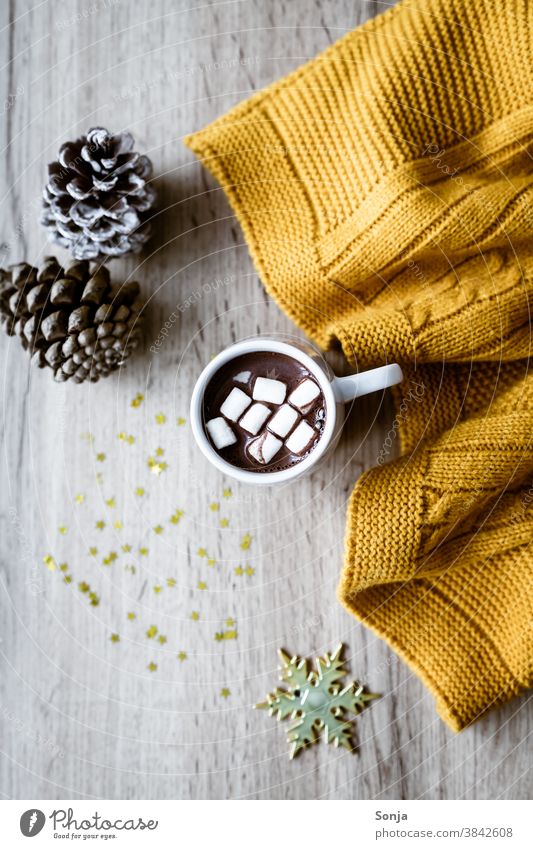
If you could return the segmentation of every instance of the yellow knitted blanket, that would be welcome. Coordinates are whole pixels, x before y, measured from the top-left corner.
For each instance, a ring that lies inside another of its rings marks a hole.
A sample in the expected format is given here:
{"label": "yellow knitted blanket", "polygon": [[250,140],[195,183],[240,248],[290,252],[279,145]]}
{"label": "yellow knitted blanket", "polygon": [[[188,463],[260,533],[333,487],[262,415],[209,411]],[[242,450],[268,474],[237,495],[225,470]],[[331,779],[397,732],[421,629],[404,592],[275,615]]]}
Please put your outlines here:
{"label": "yellow knitted blanket", "polygon": [[[261,278],[277,303],[324,349],[339,341],[350,362],[359,369],[400,361],[407,377],[395,392],[396,418],[375,467],[358,481],[348,505],[345,565],[340,587],[341,601],[400,654],[433,692],[441,717],[457,731],[532,684],[533,672],[533,380],[528,368],[531,339],[530,297],[533,290],[533,4],[526,0],[407,0],[349,34],[315,59],[186,140],[223,187],[242,226]],[[385,462],[398,435],[401,459]]]}

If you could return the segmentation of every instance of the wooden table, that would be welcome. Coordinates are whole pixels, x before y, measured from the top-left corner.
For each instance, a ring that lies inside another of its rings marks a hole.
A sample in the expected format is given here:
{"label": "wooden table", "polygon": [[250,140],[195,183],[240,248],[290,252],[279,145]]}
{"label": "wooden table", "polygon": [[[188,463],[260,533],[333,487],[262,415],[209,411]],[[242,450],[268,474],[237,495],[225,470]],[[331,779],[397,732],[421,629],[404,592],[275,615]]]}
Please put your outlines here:
{"label": "wooden table", "polygon": [[[9,61],[2,77],[4,186],[1,242],[2,262],[37,261],[51,250],[37,221],[46,166],[62,143],[99,124],[117,130],[129,127],[154,162],[161,209],[151,247],[143,256],[112,261],[114,279],[138,278],[151,305],[144,349],[120,375],[92,386],[56,385],[45,372],[30,371],[18,343],[1,337],[3,363],[0,700],[0,793],[11,798],[526,798],[529,755],[524,742],[533,718],[527,698],[519,699],[457,737],[442,724],[424,687],[387,646],[343,611],[336,599],[347,497],[361,472],[374,464],[392,418],[387,398],[366,399],[351,416],[335,457],[303,483],[274,492],[256,492],[224,479],[199,456],[188,427],[188,401],[197,374],[210,357],[230,342],[255,332],[299,335],[265,293],[223,194],[181,142],[182,136],[202,126],[257,89],[292,70],[378,10],[378,4],[356,0],[222,0],[196,3],[131,0],[30,3],[1,4],[3,54]],[[351,674],[384,696],[357,721],[359,756],[321,745],[289,763],[283,726],[251,707],[275,685],[278,646],[312,657],[333,647],[344,640]],[[178,316],[156,354],[148,350],[171,315]],[[156,476],[147,464],[150,456],[168,465]],[[240,547],[247,533],[252,538],[248,551]],[[138,407],[130,405],[139,392],[145,398]],[[97,593],[99,604],[91,606],[89,592]]]}

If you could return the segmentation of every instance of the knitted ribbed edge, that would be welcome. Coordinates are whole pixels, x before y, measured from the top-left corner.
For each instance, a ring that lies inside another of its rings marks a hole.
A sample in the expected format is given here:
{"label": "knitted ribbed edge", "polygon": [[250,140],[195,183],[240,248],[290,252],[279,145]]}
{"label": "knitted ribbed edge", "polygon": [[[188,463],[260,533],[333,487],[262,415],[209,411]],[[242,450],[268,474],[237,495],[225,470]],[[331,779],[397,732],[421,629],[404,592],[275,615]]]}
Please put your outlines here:
{"label": "knitted ribbed edge", "polygon": [[[349,500],[345,544],[345,565],[338,591],[338,598],[345,608],[381,638],[385,640],[419,677],[434,697],[439,715],[453,731],[461,731],[492,709],[531,685],[531,674],[527,668],[516,670],[510,667],[490,632],[470,610],[455,588],[453,576],[447,573],[450,563],[445,561],[443,575],[417,577],[423,523],[425,516],[423,496],[427,457],[421,454],[411,458],[405,458],[380,470],[372,469],[360,478]],[[475,573],[467,569],[466,580],[475,580]],[[401,474],[397,474],[397,464],[403,465]]]}
{"label": "knitted ribbed edge", "polygon": [[[278,92],[291,86],[307,73],[309,63],[299,67],[276,82],[261,90],[235,106],[226,114],[219,117],[203,130],[185,137],[184,143],[194,150],[204,133],[215,134],[226,125],[234,126],[235,122],[245,117],[267,99],[273,99]],[[360,25],[356,31],[358,35],[362,36],[368,33],[375,32],[390,22],[401,12],[404,7],[415,6],[412,0],[400,0],[396,5]],[[339,48],[353,39],[354,31],[350,31],[327,48],[313,60],[313,64],[327,62],[329,58],[337,53]]]}
{"label": "knitted ribbed edge", "polygon": [[[364,591],[351,598],[344,576],[337,596],[345,609],[388,644],[419,678],[434,698],[439,717],[455,732],[462,731],[490,711],[531,686],[531,680],[518,681],[499,654],[488,631],[481,630],[475,621],[455,602],[445,596],[429,583],[416,579],[404,584],[374,587]],[[444,653],[442,639],[447,635],[435,625],[445,620],[451,637],[453,630],[461,634],[462,643],[471,646],[470,652],[464,659],[476,672],[476,678],[469,680],[467,673],[462,680],[463,653],[458,654],[461,663],[450,662],[450,645]],[[479,675],[480,666],[486,670],[483,676]]]}

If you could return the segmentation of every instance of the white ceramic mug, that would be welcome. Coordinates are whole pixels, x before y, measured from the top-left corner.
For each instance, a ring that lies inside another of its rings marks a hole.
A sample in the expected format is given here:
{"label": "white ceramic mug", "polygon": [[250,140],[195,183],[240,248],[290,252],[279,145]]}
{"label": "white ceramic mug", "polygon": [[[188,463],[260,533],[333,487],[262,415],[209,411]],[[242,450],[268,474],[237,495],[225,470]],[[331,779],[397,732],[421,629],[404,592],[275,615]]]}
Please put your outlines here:
{"label": "white ceramic mug", "polygon": [[[390,364],[364,372],[343,377],[335,376],[324,358],[310,346],[303,344],[291,344],[271,338],[257,337],[233,344],[217,355],[202,371],[193,390],[190,409],[190,418],[192,430],[198,445],[205,457],[222,472],[242,482],[258,485],[270,485],[287,482],[308,473],[336,445],[344,420],[344,404],[362,396],[400,383],[403,377],[399,364]],[[256,472],[239,468],[228,462],[214,449],[205,433],[203,417],[203,401],[205,389],[216,372],[229,361],[242,355],[262,351],[279,353],[295,359],[306,367],[319,384],[325,400],[326,420],[324,429],[316,445],[303,460],[285,469],[271,472]]]}

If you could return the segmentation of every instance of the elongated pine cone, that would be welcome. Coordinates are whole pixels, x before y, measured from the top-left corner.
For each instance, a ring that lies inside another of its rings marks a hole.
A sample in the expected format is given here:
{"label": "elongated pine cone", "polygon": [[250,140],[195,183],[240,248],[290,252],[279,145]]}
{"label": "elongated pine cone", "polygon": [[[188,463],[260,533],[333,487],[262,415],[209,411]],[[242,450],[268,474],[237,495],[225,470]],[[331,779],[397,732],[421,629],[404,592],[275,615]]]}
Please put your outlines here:
{"label": "elongated pine cone", "polygon": [[56,380],[61,382],[70,379],[79,384],[87,379],[93,382],[119,368],[138,345],[141,337],[142,311],[138,283],[131,282],[112,290],[109,271],[105,265],[91,269],[87,261],[75,261],[64,270],[54,256],[46,257],[39,269],[24,263],[0,270],[0,320],[9,335],[18,335],[24,348],[29,350],[35,365],[52,368]]}
{"label": "elongated pine cone", "polygon": [[113,135],[103,128],[95,127],[77,140],[64,143],[58,152],[58,160],[48,165],[49,177],[43,192],[44,204],[41,222],[52,234],[55,241],[67,249],[77,259],[98,259],[139,251],[151,234],[151,225],[148,218],[156,197],[155,189],[148,182],[152,173],[152,164],[148,157],[133,151],[134,140],[129,131]]}

